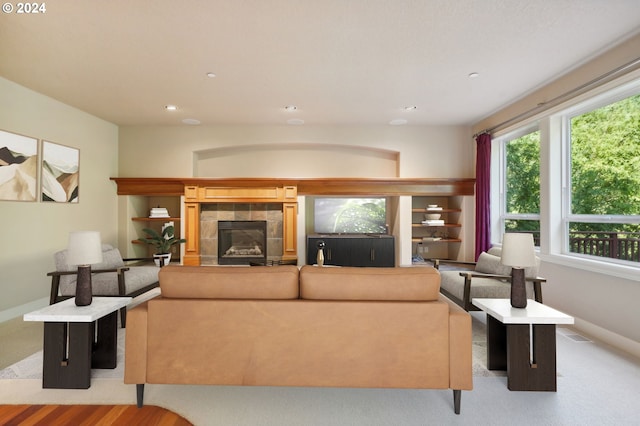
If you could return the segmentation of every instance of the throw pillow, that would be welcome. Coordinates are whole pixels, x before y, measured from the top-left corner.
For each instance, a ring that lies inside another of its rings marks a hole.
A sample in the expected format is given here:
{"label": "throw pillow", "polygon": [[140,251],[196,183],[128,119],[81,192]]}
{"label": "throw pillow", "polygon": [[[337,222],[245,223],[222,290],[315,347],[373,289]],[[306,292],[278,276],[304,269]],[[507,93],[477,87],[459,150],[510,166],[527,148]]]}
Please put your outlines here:
{"label": "throw pillow", "polygon": [[490,254],[485,252],[482,252],[479,257],[476,264],[475,271],[477,272],[500,275],[511,275],[511,268],[507,266],[501,264],[501,258]]}

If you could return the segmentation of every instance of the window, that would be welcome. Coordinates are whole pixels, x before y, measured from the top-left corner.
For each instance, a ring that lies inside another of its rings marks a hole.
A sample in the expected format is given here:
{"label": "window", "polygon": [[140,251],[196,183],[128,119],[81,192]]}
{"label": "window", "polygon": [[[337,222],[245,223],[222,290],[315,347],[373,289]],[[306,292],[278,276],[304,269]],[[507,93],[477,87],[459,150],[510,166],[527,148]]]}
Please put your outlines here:
{"label": "window", "polygon": [[529,232],[533,233],[536,246],[539,246],[540,230],[540,133],[538,129],[530,127],[510,134],[500,140],[503,167],[502,169],[500,206],[501,232]]}
{"label": "window", "polygon": [[564,117],[567,134],[567,166],[565,172],[567,187],[565,191],[564,244],[566,253],[607,258],[615,262],[622,261],[640,262],[640,95],[636,94],[619,99],[610,99],[603,105],[590,105]]}

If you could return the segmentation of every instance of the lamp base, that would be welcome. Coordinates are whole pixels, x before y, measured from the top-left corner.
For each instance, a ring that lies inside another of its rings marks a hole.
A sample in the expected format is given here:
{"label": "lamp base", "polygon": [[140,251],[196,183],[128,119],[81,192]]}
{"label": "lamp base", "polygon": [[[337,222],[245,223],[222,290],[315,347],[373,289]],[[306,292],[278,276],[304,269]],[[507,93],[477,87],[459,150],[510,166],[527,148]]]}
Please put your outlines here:
{"label": "lamp base", "polygon": [[76,291],[75,302],[76,306],[89,306],[92,302],[92,295],[91,272],[91,265],[79,265],[78,270],[76,286]]}
{"label": "lamp base", "polygon": [[513,267],[511,274],[511,303],[512,307],[517,308],[526,308],[527,304],[527,299],[526,290],[524,269],[522,268]]}

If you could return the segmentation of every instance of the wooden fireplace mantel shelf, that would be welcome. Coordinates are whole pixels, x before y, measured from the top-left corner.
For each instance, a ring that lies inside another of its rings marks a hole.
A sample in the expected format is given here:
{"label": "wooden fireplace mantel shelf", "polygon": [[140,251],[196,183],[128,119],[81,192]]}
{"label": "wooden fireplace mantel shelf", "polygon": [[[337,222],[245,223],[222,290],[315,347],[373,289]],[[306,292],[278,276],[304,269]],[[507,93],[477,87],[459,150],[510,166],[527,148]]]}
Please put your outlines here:
{"label": "wooden fireplace mantel shelf", "polygon": [[314,178],[167,178],[113,177],[109,178],[117,183],[117,195],[154,195],[161,196],[184,195],[186,186],[213,187],[255,187],[278,186],[297,186],[297,195],[361,195],[394,196],[404,195],[419,196],[437,196],[474,195],[475,191],[475,179],[471,178]]}

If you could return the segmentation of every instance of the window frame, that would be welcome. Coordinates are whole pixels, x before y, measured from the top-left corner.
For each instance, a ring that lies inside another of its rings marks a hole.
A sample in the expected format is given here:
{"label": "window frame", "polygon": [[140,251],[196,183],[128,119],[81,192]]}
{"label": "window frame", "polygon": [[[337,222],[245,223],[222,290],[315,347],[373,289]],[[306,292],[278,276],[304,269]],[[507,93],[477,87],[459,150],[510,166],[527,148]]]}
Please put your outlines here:
{"label": "window frame", "polygon": [[[494,217],[498,220],[492,220],[494,224],[492,235],[496,235],[500,241],[492,241],[493,244],[501,244],[502,238],[505,232],[506,221],[511,220],[530,220],[541,221],[541,213],[524,213],[516,214],[507,212],[507,146],[509,142],[531,133],[540,132],[540,127],[537,121],[522,126],[495,139],[495,145],[498,149],[498,153],[497,160],[499,164],[497,178],[497,182],[498,191],[493,193],[497,195],[499,211]],[[538,160],[540,163],[540,156]]]}
{"label": "window frame", "polygon": [[572,252],[570,250],[570,223],[634,224],[640,224],[640,215],[619,215],[611,214],[601,215],[573,214],[572,209],[572,186],[571,175],[572,169],[571,146],[571,120],[576,117],[620,101],[632,96],[640,95],[640,80],[636,80],[628,84],[625,84],[591,97],[575,105],[566,108],[555,116],[561,118],[562,164],[561,174],[562,178],[562,197],[561,201],[562,211],[561,227],[562,227],[561,243],[562,255],[593,261],[623,266],[640,267],[636,262]]}

